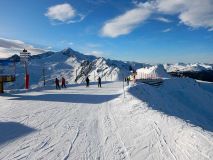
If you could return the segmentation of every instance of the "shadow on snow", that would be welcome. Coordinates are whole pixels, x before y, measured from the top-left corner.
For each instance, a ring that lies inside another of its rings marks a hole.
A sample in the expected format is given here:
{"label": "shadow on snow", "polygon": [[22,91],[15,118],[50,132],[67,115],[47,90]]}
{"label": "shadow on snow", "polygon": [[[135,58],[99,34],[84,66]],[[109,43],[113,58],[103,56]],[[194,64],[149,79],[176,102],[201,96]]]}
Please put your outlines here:
{"label": "shadow on snow", "polygon": [[183,120],[188,123],[192,124],[192,125],[201,127],[203,129],[208,131],[213,132],[213,110],[212,106],[213,102],[211,99],[213,98],[208,95],[203,99],[199,96],[198,92],[203,95],[205,94],[205,90],[204,92],[196,90],[189,92],[185,90],[184,89],[180,91],[174,90],[169,93],[166,93],[166,90],[160,89],[162,88],[157,88],[144,84],[145,85],[141,84],[143,85],[133,87],[129,89],[129,92],[135,97],[148,103],[149,106],[153,109],[159,111],[168,115],[169,116],[174,116]]}
{"label": "shadow on snow", "polygon": [[31,96],[33,95],[9,95],[14,98],[9,99],[11,100],[25,100],[42,101],[60,102],[77,103],[83,103],[94,104],[98,104],[106,102],[116,98],[120,95],[119,94],[109,95],[98,95],[80,94],[62,94],[58,93],[60,94],[51,94],[37,95]]}
{"label": "shadow on snow", "polygon": [[9,142],[16,139],[35,131],[35,129],[29,127],[19,123],[15,122],[0,122],[0,145],[5,144],[3,143]]}
{"label": "shadow on snow", "polygon": [[[6,96],[10,94],[14,94],[27,93],[36,91],[37,92],[45,90],[55,90],[56,88],[53,82],[51,85],[41,86],[36,88],[24,89],[16,89],[12,90],[9,92],[7,92],[3,95],[2,96],[6,95]],[[86,83],[82,82],[83,83],[78,83],[66,84],[66,87],[71,89],[74,88],[85,86],[86,89]],[[103,85],[105,84],[114,83],[111,81],[102,81],[102,88],[106,87]],[[90,86],[97,86],[98,89],[98,82],[90,82]],[[60,86],[61,88],[61,83]]]}

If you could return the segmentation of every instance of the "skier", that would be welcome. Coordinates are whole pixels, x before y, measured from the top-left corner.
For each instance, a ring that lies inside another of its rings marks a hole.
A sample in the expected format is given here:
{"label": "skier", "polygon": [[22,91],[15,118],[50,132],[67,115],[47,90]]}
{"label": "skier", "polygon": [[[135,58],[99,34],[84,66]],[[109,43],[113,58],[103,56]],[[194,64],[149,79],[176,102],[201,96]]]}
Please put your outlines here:
{"label": "skier", "polygon": [[87,75],[86,82],[86,87],[89,87],[89,79]]}
{"label": "skier", "polygon": [[133,82],[136,83],[136,77],[137,76],[133,75]]}
{"label": "skier", "polygon": [[126,80],[128,87],[129,85],[129,83],[130,79],[131,78],[127,77]]}
{"label": "skier", "polygon": [[56,89],[60,89],[59,81],[58,78],[55,79]]}
{"label": "skier", "polygon": [[62,81],[61,88],[66,88],[65,82],[66,82],[64,77],[62,77]]}
{"label": "skier", "polygon": [[102,88],[101,87],[101,78],[99,76],[98,81],[98,87]]}

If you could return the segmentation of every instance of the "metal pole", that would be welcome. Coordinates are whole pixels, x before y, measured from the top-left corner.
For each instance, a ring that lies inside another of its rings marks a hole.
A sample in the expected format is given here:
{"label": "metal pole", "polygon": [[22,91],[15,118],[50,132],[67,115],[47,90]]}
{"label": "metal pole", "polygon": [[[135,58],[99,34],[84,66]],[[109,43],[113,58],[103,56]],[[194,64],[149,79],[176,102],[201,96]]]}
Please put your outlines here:
{"label": "metal pole", "polygon": [[26,61],[24,61],[25,73],[25,89],[27,89],[27,70]]}
{"label": "metal pole", "polygon": [[26,60],[25,63],[25,88],[28,89],[29,89],[29,79],[28,68]]}
{"label": "metal pole", "polygon": [[44,87],[46,85],[45,80],[45,66],[43,64],[43,77]]}
{"label": "metal pole", "polygon": [[77,83],[77,68],[75,71],[76,76],[75,74],[76,79],[75,79]]}
{"label": "metal pole", "polygon": [[[14,77],[16,80],[16,63],[14,59]],[[14,88],[16,88],[16,82],[14,82]]]}
{"label": "metal pole", "polygon": [[122,73],[123,83],[123,87],[124,97],[125,99],[125,95],[124,82],[124,75]]}

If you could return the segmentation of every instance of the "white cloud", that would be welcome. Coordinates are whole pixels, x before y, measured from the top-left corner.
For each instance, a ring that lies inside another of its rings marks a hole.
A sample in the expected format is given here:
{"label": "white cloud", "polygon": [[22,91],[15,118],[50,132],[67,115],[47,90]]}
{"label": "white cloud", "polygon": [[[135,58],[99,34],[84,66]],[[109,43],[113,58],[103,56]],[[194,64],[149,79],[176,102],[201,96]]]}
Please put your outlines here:
{"label": "white cloud", "polygon": [[[140,2],[133,0],[132,2],[137,7],[127,11],[123,14],[105,22],[104,26],[102,27],[101,32],[102,36],[110,37],[114,38],[119,36],[128,34],[134,30],[139,24],[150,18],[152,14],[163,15],[171,15],[176,16],[180,19],[180,23],[193,28],[197,28],[201,27],[206,28],[211,31],[213,27],[213,0],[157,0],[151,0],[145,3]],[[160,17],[155,20],[157,20],[168,23],[172,21],[163,17]]]}
{"label": "white cloud", "polygon": [[8,50],[6,48],[0,47],[0,58],[5,58],[9,57],[8,54]]}
{"label": "white cloud", "polygon": [[84,15],[77,13],[77,12],[70,4],[66,3],[62,4],[60,4],[53,6],[49,7],[46,13],[45,14],[49,19],[53,21],[52,25],[59,24],[55,22],[70,23],[74,23],[82,21],[85,17]]}
{"label": "white cloud", "polygon": [[74,43],[73,42],[69,42],[68,45],[74,45]]}
{"label": "white cloud", "polygon": [[32,45],[24,43],[23,41],[10,39],[0,38],[0,58],[6,58],[12,56],[14,54],[19,54],[24,48],[28,50],[32,55],[38,54],[48,51],[45,49],[37,48]]}
{"label": "white cloud", "polygon": [[171,23],[172,21],[166,18],[162,17],[159,17],[155,18],[156,20],[167,23]]}
{"label": "white cloud", "polygon": [[106,22],[101,30],[101,32],[102,36],[111,37],[113,38],[121,35],[125,35],[133,31],[138,25],[144,21],[150,16],[151,12],[151,10],[145,5],[138,5],[137,7],[131,10],[130,10],[119,16]]}
{"label": "white cloud", "polygon": [[75,13],[76,14],[74,9],[70,4],[66,3],[62,4],[60,4],[53,6],[49,7],[47,12],[45,13],[45,17],[46,16],[51,19],[56,20],[58,20],[64,22],[71,19],[71,18],[75,17]]}
{"label": "white cloud", "polygon": [[162,13],[171,14],[175,14],[180,12],[186,9],[184,8],[186,7],[185,5],[186,1],[189,1],[187,0],[156,0],[154,4],[155,5],[157,10]]}
{"label": "white cloud", "polygon": [[195,28],[201,27],[208,28],[212,28],[213,26],[213,1],[211,0],[192,0],[194,1],[188,0],[156,0],[156,6],[158,11],[167,14],[177,14],[180,20],[180,22],[188,26]]}
{"label": "white cloud", "polygon": [[172,29],[170,28],[166,28],[168,29],[165,29],[161,32],[165,32],[164,33],[172,31]]}

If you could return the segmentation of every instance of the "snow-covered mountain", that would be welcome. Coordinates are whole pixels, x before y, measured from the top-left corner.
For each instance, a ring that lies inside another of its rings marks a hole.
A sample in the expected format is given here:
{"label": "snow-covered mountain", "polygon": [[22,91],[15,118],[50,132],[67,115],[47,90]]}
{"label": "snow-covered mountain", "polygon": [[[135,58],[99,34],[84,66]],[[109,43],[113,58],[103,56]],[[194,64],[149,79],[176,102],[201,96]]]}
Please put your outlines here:
{"label": "snow-covered mountain", "polygon": [[202,71],[213,70],[213,64],[197,63],[188,64],[184,63],[178,63],[174,64],[164,64],[164,68],[168,71],[166,72],[184,72],[188,71],[197,72]]}
{"label": "snow-covered mountain", "polygon": [[[76,51],[72,50],[70,47],[59,52],[48,52],[41,54],[32,56],[29,64],[30,82],[32,88],[38,87],[43,85],[43,75],[45,75],[46,84],[53,84],[56,77],[61,78],[63,75],[68,83],[73,83],[76,79],[78,83],[83,82],[88,75],[91,81],[97,81],[98,75],[105,81],[113,81],[120,80],[125,77],[131,74],[131,70],[149,66],[151,65],[141,63],[131,62],[126,62],[115,60],[106,59],[102,57],[98,57],[91,55],[85,55]],[[16,61],[16,81],[14,85],[9,84],[10,87],[15,88],[24,88],[24,68],[20,61],[20,57],[16,55],[8,59]]]}
{"label": "snow-covered mountain", "polygon": [[[179,63],[175,64],[153,65],[143,63],[131,62],[127,62],[116,60],[107,59],[102,57],[98,57],[91,55],[85,55],[76,51],[72,50],[70,47],[59,52],[53,52],[49,51],[38,55],[33,55],[29,64],[30,82],[32,88],[43,86],[43,75],[45,75],[45,80],[47,85],[54,84],[54,80],[57,76],[59,79],[63,76],[68,83],[74,83],[76,79],[78,83],[83,82],[88,75],[91,81],[97,81],[98,75],[105,81],[112,81],[121,80],[125,77],[130,75],[132,70],[136,70],[141,71],[145,74],[153,74],[158,77],[169,77],[169,75],[165,72],[191,71],[195,72],[200,71],[213,70],[213,65],[209,64],[203,64],[199,63],[191,64]],[[23,64],[20,63],[20,58],[17,54],[7,59],[7,60],[16,62],[16,69],[13,64],[8,67],[4,71],[8,72],[12,72],[16,71],[16,82],[12,84],[7,84],[7,88],[24,88],[24,73],[25,73]],[[3,71],[0,69],[1,73]]]}

